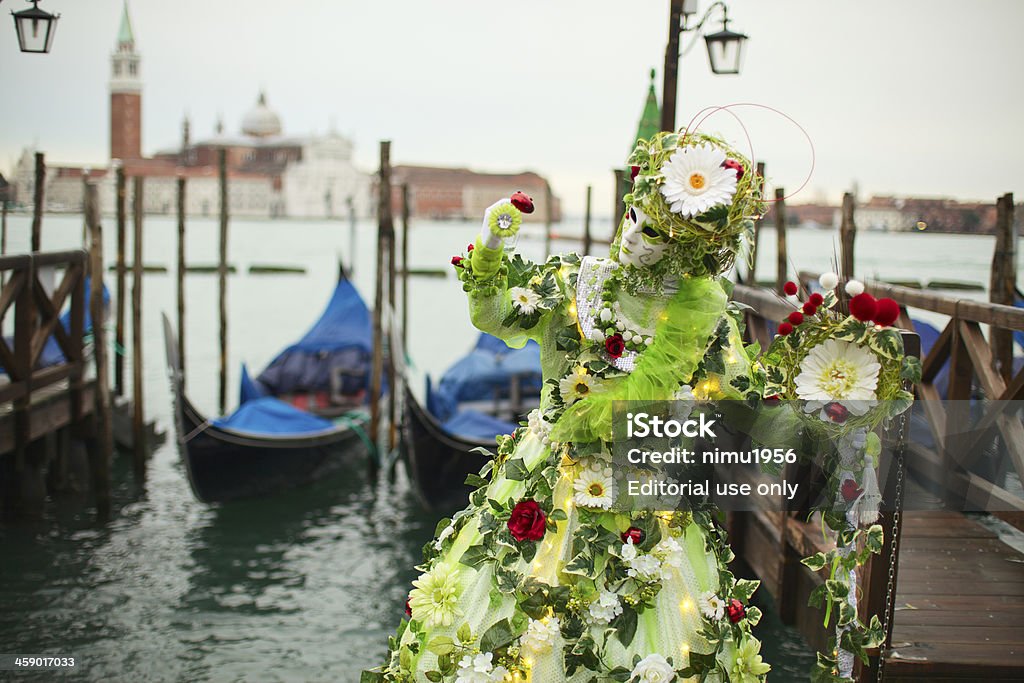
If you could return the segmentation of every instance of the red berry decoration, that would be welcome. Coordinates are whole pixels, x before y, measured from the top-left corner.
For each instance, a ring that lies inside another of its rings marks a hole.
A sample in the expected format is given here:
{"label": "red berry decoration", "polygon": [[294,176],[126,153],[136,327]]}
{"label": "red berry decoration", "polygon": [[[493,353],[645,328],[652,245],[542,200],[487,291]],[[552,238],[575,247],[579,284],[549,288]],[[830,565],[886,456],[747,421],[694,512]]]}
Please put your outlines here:
{"label": "red berry decoration", "polygon": [[518,541],[538,541],[542,539],[546,530],[546,515],[535,500],[525,500],[517,503],[513,509],[507,525],[512,536]]}
{"label": "red berry decoration", "polygon": [[470,252],[474,250],[475,246],[473,243],[469,243],[466,250]]}
{"label": "red berry decoration", "polygon": [[638,175],[640,171],[640,166],[634,165],[635,166],[631,166],[631,180],[635,180]]}
{"label": "red berry decoration", "polygon": [[851,502],[857,499],[863,493],[863,489],[859,487],[854,479],[845,479],[841,486],[841,495],[846,502]]}
{"label": "red berry decoration", "polygon": [[808,303],[809,303],[816,307],[821,306],[824,301],[824,297],[819,293],[816,292],[811,294],[808,298]]}
{"label": "red berry decoration", "polygon": [[772,395],[765,397],[764,400],[765,405],[770,406],[777,406],[781,401],[781,396],[777,394],[772,394]]}
{"label": "red berry decoration", "polygon": [[743,604],[738,599],[734,598],[730,600],[730,601],[727,607],[727,614],[731,623],[737,623],[746,617],[746,610]]}
{"label": "red berry decoration", "polygon": [[411,618],[412,616],[412,610],[409,597],[405,602],[405,615]]}
{"label": "red berry decoration", "polygon": [[818,307],[809,300],[803,304],[802,309],[803,313],[807,315],[815,315]]}
{"label": "red berry decoration", "polygon": [[514,207],[524,213],[529,214],[534,211],[534,204],[532,198],[519,190],[511,195],[510,200]]}
{"label": "red berry decoration", "polygon": [[883,326],[888,326],[893,324],[899,318],[900,310],[898,303],[890,298],[883,298],[876,301],[876,311],[873,320],[876,324]]}
{"label": "red berry decoration", "polygon": [[794,326],[798,326],[804,322],[804,317],[802,313],[798,311],[794,311],[788,315],[788,321],[794,325]]}
{"label": "red berry decoration", "polygon": [[621,334],[616,333],[606,338],[605,343],[605,349],[609,356],[616,360],[621,357],[625,349],[625,343]]}
{"label": "red berry decoration", "polygon": [[779,335],[784,336],[789,335],[793,330],[793,325],[788,322],[783,322],[779,324],[777,331]]}
{"label": "red berry decoration", "polygon": [[798,290],[797,284],[791,281],[787,281],[783,286],[783,290],[786,295],[792,296],[797,294]]}
{"label": "red berry decoration", "polygon": [[736,180],[739,181],[743,176],[745,172],[741,163],[731,159],[727,159],[721,163],[721,167],[730,169],[736,171]]}
{"label": "red berry decoration", "polygon": [[877,311],[877,302],[873,296],[865,291],[850,299],[849,306],[850,313],[858,320],[865,322],[873,320]]}
{"label": "red berry decoration", "polygon": [[645,538],[645,534],[643,530],[636,527],[631,527],[621,534],[621,539],[624,544],[632,541],[633,545],[637,546],[641,544]]}
{"label": "red berry decoration", "polygon": [[837,424],[842,424],[848,419],[849,413],[848,408],[837,402],[832,402],[825,405],[824,410],[826,416],[833,422]]}
{"label": "red berry decoration", "polygon": [[453,256],[451,259],[451,264],[458,267],[462,267],[461,263],[464,259],[463,257],[459,256]]}

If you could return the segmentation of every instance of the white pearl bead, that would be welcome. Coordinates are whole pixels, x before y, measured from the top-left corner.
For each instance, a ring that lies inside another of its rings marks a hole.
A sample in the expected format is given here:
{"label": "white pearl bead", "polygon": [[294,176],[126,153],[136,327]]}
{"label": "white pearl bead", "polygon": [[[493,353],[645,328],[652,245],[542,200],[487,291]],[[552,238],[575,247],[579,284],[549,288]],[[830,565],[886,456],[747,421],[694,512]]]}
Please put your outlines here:
{"label": "white pearl bead", "polygon": [[631,332],[627,330],[622,333],[622,337],[625,342],[631,341],[632,337],[632,332]]}
{"label": "white pearl bead", "polygon": [[648,337],[644,339],[644,343],[646,346],[650,346],[653,342],[653,338],[649,337]]}
{"label": "white pearl bead", "polygon": [[616,327],[619,331],[623,331],[624,329],[624,323],[621,321],[616,321]]}

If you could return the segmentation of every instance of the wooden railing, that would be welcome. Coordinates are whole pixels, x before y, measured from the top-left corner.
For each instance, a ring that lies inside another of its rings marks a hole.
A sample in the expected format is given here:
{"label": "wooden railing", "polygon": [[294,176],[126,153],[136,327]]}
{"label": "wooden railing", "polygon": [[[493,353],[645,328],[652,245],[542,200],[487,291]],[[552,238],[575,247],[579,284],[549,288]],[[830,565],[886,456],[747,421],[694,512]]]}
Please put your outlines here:
{"label": "wooden railing", "polygon": [[[998,347],[1002,339],[1024,329],[1024,308],[943,296],[891,284],[868,281],[865,288],[877,297],[889,297],[900,303],[902,313],[896,325],[906,330],[914,330],[909,308],[948,316],[948,321],[922,363],[922,382],[914,388],[923,414],[927,420],[937,448],[931,449],[917,443],[910,443],[912,457],[908,461],[914,472],[943,490],[948,506],[955,509],[966,504],[976,509],[986,509],[1024,530],[1024,498],[971,470],[985,449],[979,447],[997,433],[1017,475],[1024,481],[1024,426],[1019,415],[1009,414],[1008,410],[1020,407],[1009,402],[1024,400],[1024,369],[1013,374],[1012,356],[997,360],[1004,353]],[[949,368],[946,395],[942,396],[934,381],[947,363]],[[972,398],[983,399],[983,414],[972,420],[967,412]],[[809,280],[812,275],[803,273],[800,278]],[[988,326],[988,337],[983,332],[983,325]]]}
{"label": "wooden railing", "polygon": [[[0,386],[0,404],[13,403],[16,466],[21,469],[25,448],[33,438],[30,421],[33,394],[64,380],[68,381],[73,422],[83,414],[83,392],[85,365],[83,346],[85,311],[85,275],[86,253],[80,250],[71,251],[0,257],[0,269],[5,283],[0,291],[0,323],[13,309],[14,325],[10,341],[0,337],[0,362],[7,374],[8,382]],[[44,368],[36,367],[47,342],[52,336],[64,356],[64,361]],[[62,274],[49,294],[40,277],[41,272],[50,271]],[[67,330],[60,322],[61,310],[70,299],[70,318]]]}

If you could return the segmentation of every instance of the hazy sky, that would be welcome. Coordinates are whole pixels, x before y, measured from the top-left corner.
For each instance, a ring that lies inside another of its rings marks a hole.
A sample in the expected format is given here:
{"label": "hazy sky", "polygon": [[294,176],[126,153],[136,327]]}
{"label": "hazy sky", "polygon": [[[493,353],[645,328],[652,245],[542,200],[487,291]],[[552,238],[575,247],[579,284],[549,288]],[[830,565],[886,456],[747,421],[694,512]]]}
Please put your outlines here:
{"label": "hazy sky", "polygon": [[[190,115],[194,138],[211,135],[219,114],[233,133],[262,88],[290,135],[326,130],[331,123],[355,140],[357,164],[368,171],[376,167],[377,140],[391,138],[394,162],[468,166],[483,170],[534,170],[549,176],[569,213],[581,213],[585,185],[594,184],[596,211],[610,211],[611,168],[625,159],[642,108],[651,67],[662,68],[669,0],[445,0],[311,0],[299,1],[131,0],[130,7],[144,77],[143,142],[145,153],[178,145],[182,116]],[[1024,137],[1021,133],[1024,2],[1020,0],[730,0],[732,28],[750,35],[741,76],[713,76],[702,44],[680,61],[679,124],[704,106],[755,101],[784,111],[802,124],[814,140],[818,163],[807,189],[795,201],[832,197],[858,183],[861,193],[939,195],[990,200],[1009,190],[1024,196]],[[0,21],[0,91],[3,95],[0,166],[7,173],[24,147],[36,144],[53,162],[107,163],[109,59],[119,24],[122,0],[43,0],[43,8],[63,14],[50,55],[21,55],[10,19]],[[794,190],[807,173],[811,155],[800,132],[780,117],[757,110],[739,110],[771,180]],[[719,114],[703,127],[741,141],[729,116]],[[23,3],[7,1],[3,14]]]}

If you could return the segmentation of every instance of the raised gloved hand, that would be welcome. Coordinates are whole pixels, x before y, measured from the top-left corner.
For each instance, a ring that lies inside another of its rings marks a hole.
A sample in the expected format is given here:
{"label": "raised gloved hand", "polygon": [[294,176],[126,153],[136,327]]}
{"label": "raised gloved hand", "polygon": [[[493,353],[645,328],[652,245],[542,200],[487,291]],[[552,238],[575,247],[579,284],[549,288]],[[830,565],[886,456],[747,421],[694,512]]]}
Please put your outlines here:
{"label": "raised gloved hand", "polygon": [[504,240],[515,236],[522,225],[522,213],[532,213],[534,206],[531,198],[521,192],[516,192],[509,198],[500,200],[488,208],[485,212],[481,234],[475,243],[475,247],[471,254],[471,263],[474,275],[478,278],[486,279],[493,276],[500,267]]}

